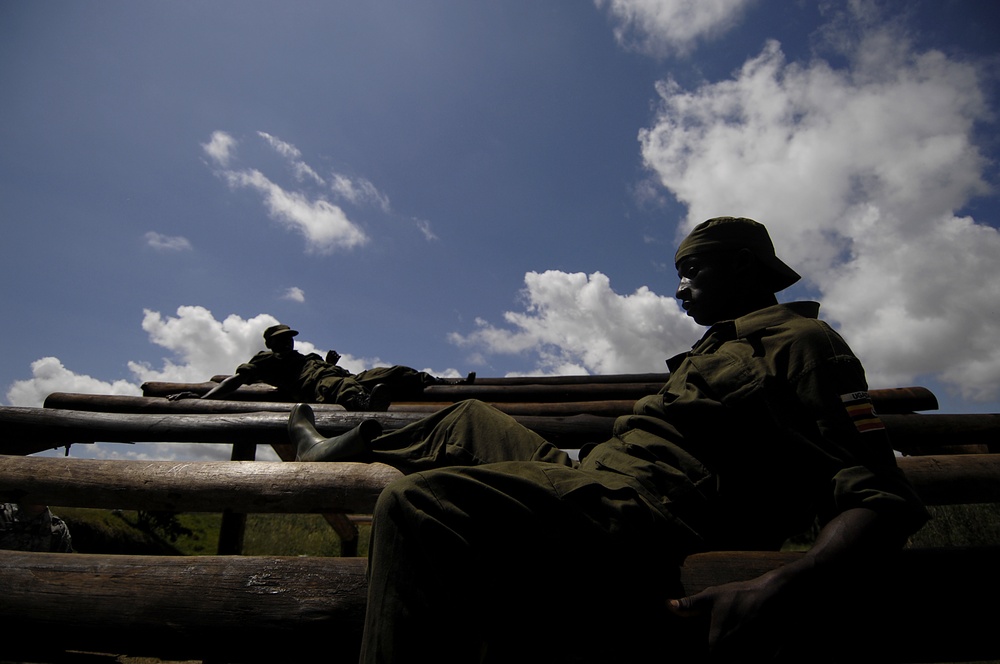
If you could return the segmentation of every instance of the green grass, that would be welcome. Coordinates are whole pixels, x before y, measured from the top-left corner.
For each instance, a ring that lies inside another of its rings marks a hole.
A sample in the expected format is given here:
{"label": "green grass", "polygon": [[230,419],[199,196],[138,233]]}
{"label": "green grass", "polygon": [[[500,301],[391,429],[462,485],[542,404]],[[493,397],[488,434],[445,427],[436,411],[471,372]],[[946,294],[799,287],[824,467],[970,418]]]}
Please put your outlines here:
{"label": "green grass", "polygon": [[[55,507],[52,511],[67,521],[73,538],[74,547],[77,552],[152,555],[213,555],[217,553],[221,513],[188,513],[177,515],[178,523],[189,532],[172,541],[167,537],[146,532],[138,527],[138,514],[133,511],[127,511]],[[341,539],[322,516],[313,514],[252,514],[247,516],[243,550],[244,555],[306,556],[341,556]],[[1000,504],[930,506],[932,520],[911,538],[910,546],[931,547],[987,545],[1000,543]],[[368,524],[359,524],[356,555],[367,556],[369,528]],[[808,548],[815,531],[789,541],[785,548],[799,550]]]}
{"label": "green grass", "polygon": [[925,547],[968,546],[991,545],[1000,544],[1000,503],[987,503],[989,504],[934,506],[927,507],[932,519],[910,539],[910,546]]}
{"label": "green grass", "polygon": [[[138,512],[130,511],[53,507],[51,511],[66,521],[71,533],[75,551],[83,553],[137,554],[142,555],[213,555],[217,553],[222,515],[217,513],[184,513],[177,515],[177,521],[187,532],[172,540],[161,533],[149,533],[139,527]],[[313,514],[252,514],[247,516],[243,550],[244,555],[308,556],[341,556],[341,539],[322,516]],[[358,555],[367,556],[369,526],[361,524],[357,544]]]}

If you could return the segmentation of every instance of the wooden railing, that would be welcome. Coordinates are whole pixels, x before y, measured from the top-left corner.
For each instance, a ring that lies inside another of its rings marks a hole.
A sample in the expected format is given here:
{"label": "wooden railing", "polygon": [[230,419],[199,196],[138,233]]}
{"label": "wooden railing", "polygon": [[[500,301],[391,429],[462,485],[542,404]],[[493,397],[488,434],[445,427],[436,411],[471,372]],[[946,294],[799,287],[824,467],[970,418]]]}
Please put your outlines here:
{"label": "wooden railing", "polygon": [[[219,662],[295,661],[297,655],[320,650],[328,662],[356,662],[366,591],[364,559],[242,556],[169,557],[0,552],[0,620],[11,635],[41,630],[44,640],[5,640],[5,659],[30,654],[38,662],[50,650],[53,662],[70,650]],[[205,442],[275,446],[281,458],[290,458],[286,438],[288,402],[255,400],[268,410],[243,411],[246,400],[169,402],[161,397],[91,397],[52,394],[44,409],[0,408],[0,498],[52,505],[198,512],[368,514],[382,488],[399,473],[385,465],[356,463],[115,461],[21,455],[53,447],[98,442]],[[993,636],[1000,612],[988,599],[1000,593],[1000,543],[996,546],[903,550],[871,595],[851,601],[844,644],[855,638],[869,661],[950,662],[1000,659],[1000,641]],[[991,454],[1000,434],[999,415],[913,414],[928,404],[925,390],[886,391],[897,407],[878,406],[897,446],[906,453],[898,463],[923,499],[930,505],[1000,502],[1000,455]],[[692,555],[683,566],[683,582],[688,593],[729,580],[751,578],[802,554],[727,552]],[[523,402],[494,401],[510,409],[520,421],[569,447],[606,437],[613,415],[538,414]],[[316,406],[317,427],[329,436],[347,430],[368,414],[349,413],[337,408]],[[400,408],[377,416],[389,430],[423,415]]]}

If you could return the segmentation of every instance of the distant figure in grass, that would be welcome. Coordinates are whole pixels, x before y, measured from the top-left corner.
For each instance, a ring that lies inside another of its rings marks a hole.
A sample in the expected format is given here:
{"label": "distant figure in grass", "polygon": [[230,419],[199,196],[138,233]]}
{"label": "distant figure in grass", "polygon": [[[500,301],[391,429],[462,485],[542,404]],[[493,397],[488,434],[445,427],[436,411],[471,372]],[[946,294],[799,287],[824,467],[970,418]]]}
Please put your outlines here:
{"label": "distant figure in grass", "polygon": [[[637,400],[632,414],[617,419],[611,439],[582,448],[578,460],[503,413],[479,401],[464,401],[385,435],[374,417],[344,435],[327,439],[317,431],[310,406],[297,403],[289,417],[289,434],[301,460],[382,462],[405,472],[380,494],[373,516],[362,662],[560,662],[625,663],[723,661],[866,661],[857,634],[869,625],[851,624],[852,607],[879,601],[870,582],[928,515],[897,465],[883,425],[872,406],[862,365],[839,334],[819,319],[817,302],[778,303],[775,295],[800,277],[776,256],[765,226],[745,218],[721,217],[700,223],[680,244],[674,258],[679,281],[675,295],[689,316],[709,329],[691,350],[668,360],[670,375],[661,392]],[[716,550],[775,550],[792,537],[808,531],[817,520],[822,528],[806,554],[751,581],[722,584],[688,596],[680,585],[680,565],[688,554]]]}
{"label": "distant figure in grass", "polygon": [[66,524],[61,518],[54,515],[46,505],[13,502],[0,504],[0,549],[40,552],[73,553],[71,534]]}
{"label": "distant figure in grass", "polygon": [[473,382],[476,374],[472,373],[463,381],[454,381],[437,377],[405,366],[378,367],[355,374],[337,365],[340,355],[331,350],[323,360],[317,353],[302,354],[294,348],[294,338],[299,332],[280,324],[266,328],[263,335],[267,350],[258,353],[246,363],[240,365],[232,375],[201,396],[192,392],[183,392],[167,396],[172,400],[189,398],[224,399],[232,394],[242,385],[261,382],[274,386],[293,400],[310,403],[339,404],[350,411],[386,411],[392,398],[418,395],[426,386]]}

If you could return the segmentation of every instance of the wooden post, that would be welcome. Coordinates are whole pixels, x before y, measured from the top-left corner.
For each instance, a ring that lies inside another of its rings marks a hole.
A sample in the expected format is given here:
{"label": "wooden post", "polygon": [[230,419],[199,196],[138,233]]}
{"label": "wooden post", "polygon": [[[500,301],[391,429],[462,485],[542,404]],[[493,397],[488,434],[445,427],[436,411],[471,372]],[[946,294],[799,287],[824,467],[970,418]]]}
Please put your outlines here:
{"label": "wooden post", "polygon": [[[239,513],[227,509],[222,512],[218,546],[217,550],[219,555],[241,555],[243,550],[243,543],[245,534],[247,514]],[[251,443],[235,443],[232,447],[231,461],[254,461],[256,456],[256,445]]]}

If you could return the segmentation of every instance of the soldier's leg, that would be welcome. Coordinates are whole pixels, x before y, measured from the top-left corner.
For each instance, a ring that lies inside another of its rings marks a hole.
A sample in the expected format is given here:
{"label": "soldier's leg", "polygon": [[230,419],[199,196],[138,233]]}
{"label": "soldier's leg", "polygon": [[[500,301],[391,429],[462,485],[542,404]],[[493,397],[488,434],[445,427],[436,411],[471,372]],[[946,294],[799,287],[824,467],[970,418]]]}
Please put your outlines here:
{"label": "soldier's leg", "polygon": [[[315,391],[315,402],[320,403],[338,404],[351,411],[386,411],[389,405],[391,394],[388,388],[377,385],[370,388],[366,387],[352,377],[327,377],[318,382]],[[381,387],[382,393],[377,392],[376,387]]]}
{"label": "soldier's leg", "polygon": [[575,461],[566,453],[508,415],[478,400],[467,400],[453,405],[395,431],[386,433],[372,442],[370,454],[365,455],[363,460],[390,464],[406,473],[451,465],[478,465],[503,461],[542,461],[569,466],[575,465]]}
{"label": "soldier's leg", "polygon": [[482,402],[471,400],[455,404],[397,430],[385,434],[369,442],[362,437],[345,438],[343,444],[325,438],[315,430],[311,412],[305,404],[294,408],[289,419],[290,440],[298,446],[300,457],[310,448],[309,461],[349,461],[386,463],[406,473],[452,465],[477,465],[502,461],[543,461],[568,466],[575,466],[575,461],[567,454],[509,416]]}
{"label": "soldier's leg", "polygon": [[607,483],[579,470],[545,463],[502,463],[476,467],[450,468],[411,475],[392,483],[381,495],[375,510],[369,554],[369,593],[361,662],[473,662],[480,661],[547,662],[669,661],[658,645],[670,650],[672,627],[662,601],[676,590],[679,556],[670,546],[670,528],[617,477],[607,474]]}

